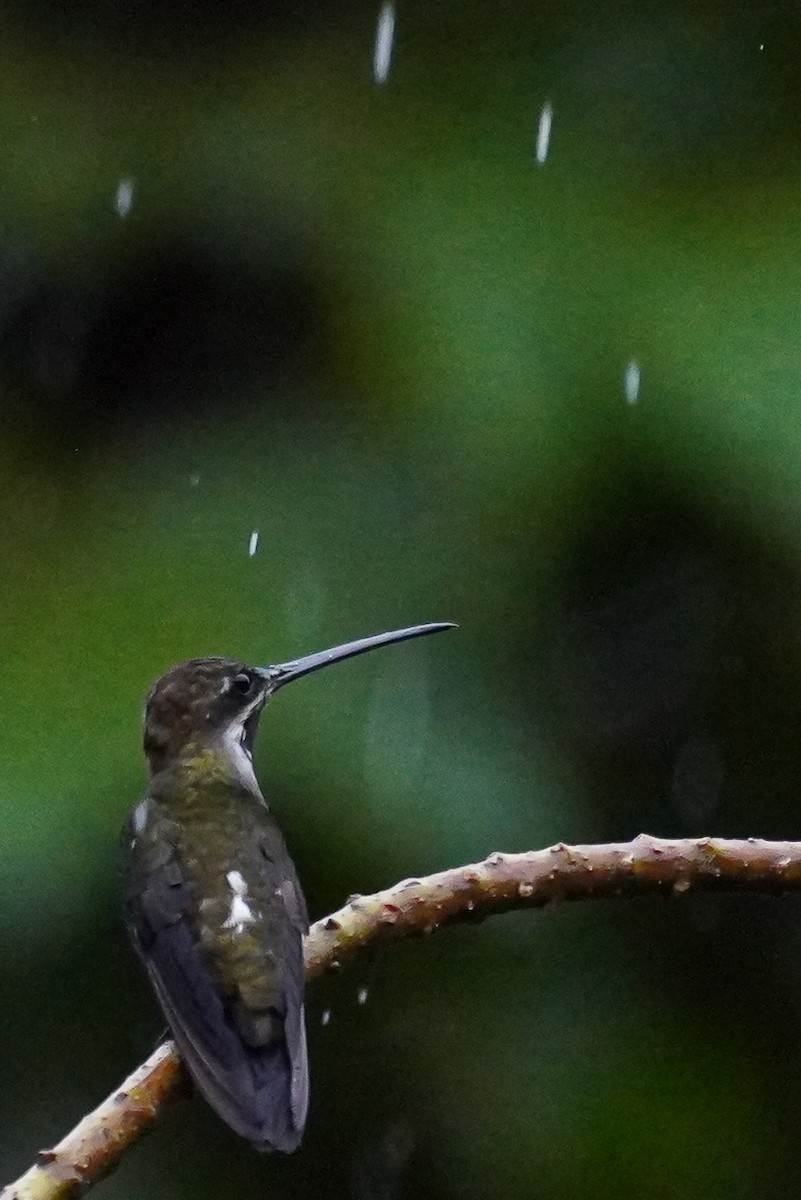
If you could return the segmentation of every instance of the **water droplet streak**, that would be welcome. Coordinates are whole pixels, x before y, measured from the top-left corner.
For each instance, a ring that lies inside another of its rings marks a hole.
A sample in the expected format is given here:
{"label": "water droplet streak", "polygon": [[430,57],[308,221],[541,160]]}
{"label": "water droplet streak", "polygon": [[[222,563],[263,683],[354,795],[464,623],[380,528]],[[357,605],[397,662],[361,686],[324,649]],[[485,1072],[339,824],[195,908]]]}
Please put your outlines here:
{"label": "water droplet streak", "polygon": [[377,22],[373,60],[373,73],[375,82],[380,85],[385,83],[388,77],[391,64],[395,26],[395,9],[394,4],[387,0],[380,8]]}
{"label": "water droplet streak", "polygon": [[624,387],[624,392],[627,403],[633,405],[637,403],[639,399],[641,376],[639,364],[633,360],[627,366],[625,370],[623,379]]}
{"label": "water droplet streak", "polygon": [[546,103],[542,108],[539,119],[536,138],[535,153],[537,163],[542,166],[548,158],[553,115],[551,103]]}
{"label": "water droplet streak", "polygon": [[134,198],[134,187],[133,180],[129,178],[124,178],[120,180],[116,190],[114,201],[114,206],[117,213],[121,218],[125,218],[131,210]]}

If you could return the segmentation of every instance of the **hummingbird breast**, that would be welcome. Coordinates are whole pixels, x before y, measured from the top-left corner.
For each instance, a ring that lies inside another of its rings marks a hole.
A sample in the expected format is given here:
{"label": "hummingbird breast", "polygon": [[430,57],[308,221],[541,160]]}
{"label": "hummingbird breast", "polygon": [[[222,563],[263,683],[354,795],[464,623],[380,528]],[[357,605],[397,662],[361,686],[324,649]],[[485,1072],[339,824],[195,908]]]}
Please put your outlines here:
{"label": "hummingbird breast", "polygon": [[[243,1037],[252,1045],[265,1045],[276,1035],[275,1019],[285,1017],[286,942],[301,935],[289,911],[286,899],[299,890],[291,877],[295,874],[278,832],[262,821],[250,822],[235,821],[218,829],[213,848],[189,826],[182,837],[184,856],[189,868],[194,928],[201,954],[214,978],[232,1004],[232,1010]],[[264,852],[265,844],[270,849],[269,859]]]}
{"label": "hummingbird breast", "polygon": [[289,947],[299,945],[307,920],[300,887],[281,832],[263,801],[237,784],[226,783],[205,789],[202,806],[191,805],[173,824],[176,855],[188,901],[186,917],[194,932],[202,959],[231,1006],[231,1012],[242,1036],[250,1045],[262,1046],[279,1035],[286,1012],[287,971],[293,969],[295,954],[287,954]]}
{"label": "hummingbird breast", "polygon": [[152,780],[148,795],[133,812],[129,825],[129,869],[126,908],[129,927],[181,1052],[200,1090],[230,1125],[262,1148],[293,1149],[299,1143],[308,1104],[308,1075],[303,1010],[304,973],[302,940],[307,928],[306,906],[283,836],[261,797],[225,775],[198,780],[166,771]]}

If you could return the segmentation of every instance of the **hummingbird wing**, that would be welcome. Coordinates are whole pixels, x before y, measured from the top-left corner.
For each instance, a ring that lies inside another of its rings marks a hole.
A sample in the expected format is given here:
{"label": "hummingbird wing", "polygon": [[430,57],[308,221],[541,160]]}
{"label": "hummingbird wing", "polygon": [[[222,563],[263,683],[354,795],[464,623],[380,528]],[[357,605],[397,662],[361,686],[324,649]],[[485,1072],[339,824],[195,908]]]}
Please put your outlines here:
{"label": "hummingbird wing", "polygon": [[305,905],[296,879],[276,880],[272,894],[282,901],[281,919],[271,922],[282,934],[278,952],[285,969],[281,975],[283,996],[278,997],[274,1035],[256,1045],[245,1037],[230,997],[219,985],[200,949],[193,915],[196,907],[182,867],[176,827],[167,820],[156,832],[153,828],[157,818],[151,806],[148,828],[141,828],[140,804],[131,823],[130,872],[126,900],[126,917],[134,945],[143,961],[180,1052],[198,1088],[210,1104],[233,1129],[262,1149],[295,1150],[302,1134],[308,1099],[308,1074],[302,1004],[304,976],[301,938],[307,927]]}
{"label": "hummingbird wing", "polygon": [[293,1122],[296,1129],[303,1131],[308,1108],[309,1090],[308,1062],[303,998],[305,985],[305,968],[303,956],[303,939],[309,928],[308,915],[304,896],[297,879],[287,877],[282,880],[279,889],[288,922],[288,935],[284,939],[284,962],[286,966],[286,975],[284,983],[285,999],[285,1015],[284,1034],[291,1067],[290,1100]]}

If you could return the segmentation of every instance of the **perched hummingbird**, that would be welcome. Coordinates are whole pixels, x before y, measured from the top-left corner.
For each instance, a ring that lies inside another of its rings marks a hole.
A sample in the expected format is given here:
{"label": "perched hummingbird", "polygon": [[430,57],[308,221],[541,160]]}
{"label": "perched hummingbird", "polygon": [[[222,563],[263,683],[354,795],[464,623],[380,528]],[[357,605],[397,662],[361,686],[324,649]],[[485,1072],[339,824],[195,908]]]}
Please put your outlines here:
{"label": "perched hummingbird", "polygon": [[200,1092],[230,1127],[263,1150],[294,1151],[302,1136],[308,1104],[308,1071],[303,1006],[304,978],[302,939],[309,926],[304,896],[284,839],[258,785],[251,760],[260,713],[268,699],[287,683],[320,668],[383,645],[447,629],[448,623],[415,626],[354,641],[277,666],[253,667],[222,657],[197,658],[174,666],[155,683],[146,701],[143,743],[149,766],[148,792],[131,813],[126,830],[128,857],[125,914],[134,945],[145,965],[181,1055]]}

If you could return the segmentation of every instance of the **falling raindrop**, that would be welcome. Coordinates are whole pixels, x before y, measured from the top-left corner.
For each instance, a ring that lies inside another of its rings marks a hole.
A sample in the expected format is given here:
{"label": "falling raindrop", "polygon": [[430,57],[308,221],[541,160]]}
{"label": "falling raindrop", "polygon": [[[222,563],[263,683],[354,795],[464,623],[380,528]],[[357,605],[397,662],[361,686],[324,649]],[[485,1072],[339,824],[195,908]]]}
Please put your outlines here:
{"label": "falling raindrop", "polygon": [[626,367],[623,378],[625,398],[630,405],[636,404],[639,399],[641,376],[639,364],[633,360]]}
{"label": "falling raindrop", "polygon": [[368,988],[365,986],[363,986],[358,989],[357,996],[357,1001],[358,1005],[362,1006],[366,1003],[368,996]]}
{"label": "falling raindrop", "polygon": [[121,218],[126,217],[131,210],[134,198],[134,187],[133,180],[129,178],[124,178],[120,180],[115,193],[114,204],[116,211]]}
{"label": "falling raindrop", "polygon": [[192,473],[189,477],[189,482],[190,486],[194,488],[198,486],[200,481],[200,473]]}
{"label": "falling raindrop", "polygon": [[553,113],[551,103],[546,103],[541,110],[537,130],[535,151],[537,164],[543,165],[548,159]]}
{"label": "falling raindrop", "polygon": [[321,1024],[326,1027],[329,1023],[331,1018],[331,1010],[327,1008],[321,1013]]}
{"label": "falling raindrop", "polygon": [[248,546],[248,555],[252,558],[256,553],[259,541],[259,532],[255,530],[250,534]]}
{"label": "falling raindrop", "polygon": [[395,8],[391,0],[385,0],[380,9],[377,22],[373,60],[373,71],[375,82],[380,85],[386,82],[390,70],[395,26]]}

